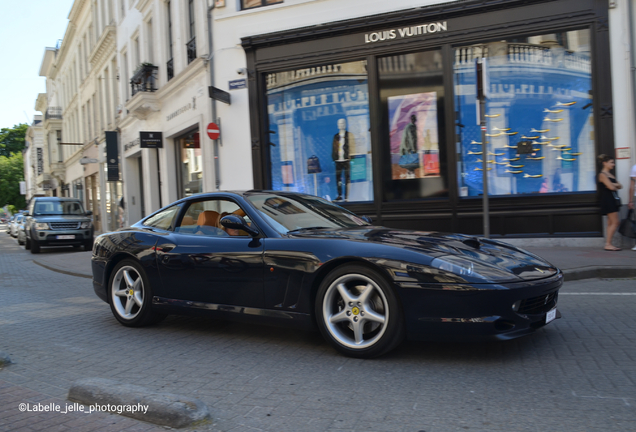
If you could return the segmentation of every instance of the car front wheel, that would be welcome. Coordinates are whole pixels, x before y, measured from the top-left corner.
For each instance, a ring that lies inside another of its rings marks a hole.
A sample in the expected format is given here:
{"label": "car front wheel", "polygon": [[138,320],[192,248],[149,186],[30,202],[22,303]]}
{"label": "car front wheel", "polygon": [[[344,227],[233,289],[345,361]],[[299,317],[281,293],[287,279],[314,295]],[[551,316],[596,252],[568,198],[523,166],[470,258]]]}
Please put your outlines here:
{"label": "car front wheel", "polygon": [[40,253],[40,244],[35,240],[31,240],[30,249],[32,254],[36,254]]}
{"label": "car front wheel", "polygon": [[144,270],[138,262],[131,260],[125,260],[118,263],[111,274],[109,285],[109,302],[113,313],[115,317],[121,324],[131,327],[139,327],[155,323],[165,318],[166,314],[158,314],[152,310],[152,291]]}
{"label": "car front wheel", "polygon": [[335,269],[323,280],[317,294],[315,312],[321,333],[338,351],[348,356],[359,358],[371,358],[379,356],[395,348],[404,339],[404,323],[400,305],[393,290],[384,277],[373,269],[360,265],[344,265]]}

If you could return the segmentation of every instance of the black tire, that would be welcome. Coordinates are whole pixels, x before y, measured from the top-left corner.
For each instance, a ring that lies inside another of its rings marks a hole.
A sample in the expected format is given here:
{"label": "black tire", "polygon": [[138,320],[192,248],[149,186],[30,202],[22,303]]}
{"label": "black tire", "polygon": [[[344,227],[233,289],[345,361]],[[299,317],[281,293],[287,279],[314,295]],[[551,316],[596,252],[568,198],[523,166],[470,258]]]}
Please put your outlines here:
{"label": "black tire", "polygon": [[390,284],[379,272],[364,265],[348,264],[334,269],[322,282],[316,295],[315,310],[317,324],[323,336],[336,350],[345,355],[357,358],[372,358],[385,354],[401,343],[405,334],[402,308]]}
{"label": "black tire", "polygon": [[25,243],[25,248],[26,250],[30,250],[31,248],[31,242],[29,238],[27,237],[26,236]]}
{"label": "black tire", "polygon": [[137,261],[130,259],[126,259],[117,264],[111,273],[108,284],[108,298],[112,313],[119,322],[125,326],[132,327],[140,327],[156,323],[164,319],[168,315],[152,311],[152,290],[145,272],[141,266]]}
{"label": "black tire", "polygon": [[86,251],[92,251],[93,245],[93,239],[89,239],[91,240],[88,240],[83,243],[84,249]]}
{"label": "black tire", "polygon": [[40,244],[35,240],[31,240],[31,247],[30,249],[32,254],[39,254],[41,249]]}

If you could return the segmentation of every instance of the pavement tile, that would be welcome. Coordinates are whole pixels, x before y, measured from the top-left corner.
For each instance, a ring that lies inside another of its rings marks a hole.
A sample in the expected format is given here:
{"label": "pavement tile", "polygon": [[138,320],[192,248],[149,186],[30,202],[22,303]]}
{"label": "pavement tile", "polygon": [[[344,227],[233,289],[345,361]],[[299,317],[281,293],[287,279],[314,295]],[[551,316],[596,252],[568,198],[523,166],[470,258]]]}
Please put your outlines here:
{"label": "pavement tile", "polygon": [[[209,406],[214,421],[191,429],[199,431],[321,431],[336,430],[409,432],[488,431],[573,431],[633,432],[636,419],[636,330],[633,325],[634,298],[576,296],[576,291],[629,290],[629,284],[619,281],[567,282],[560,303],[564,318],[529,337],[500,343],[467,344],[408,342],[389,355],[372,361],[342,358],[316,334],[226,322],[204,318],[170,317],[159,325],[141,329],[128,329],[115,322],[107,305],[94,297],[90,280],[56,273],[33,264],[31,255],[0,236],[0,350],[9,354],[15,363],[0,370],[0,431],[28,430],[142,431],[167,430],[125,417],[105,413],[53,415],[30,414],[31,423],[19,423],[29,416],[17,410],[18,402],[64,402],[69,385],[77,379],[89,377],[111,378],[168,392],[198,397]],[[59,261],[67,260],[71,254],[57,254]]]}

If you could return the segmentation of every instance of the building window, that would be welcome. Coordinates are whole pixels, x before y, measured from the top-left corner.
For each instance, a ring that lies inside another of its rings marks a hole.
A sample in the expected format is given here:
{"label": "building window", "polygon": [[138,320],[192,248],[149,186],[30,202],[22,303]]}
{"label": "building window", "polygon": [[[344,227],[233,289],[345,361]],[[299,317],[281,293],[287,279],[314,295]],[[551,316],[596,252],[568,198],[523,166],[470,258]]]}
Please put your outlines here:
{"label": "building window", "polygon": [[241,0],[241,9],[243,10],[255,8],[274,4],[283,3],[283,0]]}
{"label": "building window", "polygon": [[172,26],[171,7],[171,3],[169,0],[166,4],[167,9],[168,35],[168,56],[169,60],[168,60],[166,65],[167,71],[167,80],[171,80],[174,76],[173,55],[173,49]]}
{"label": "building window", "polygon": [[[457,118],[459,194],[462,198],[481,195],[483,190],[482,160],[486,156],[488,175],[488,194],[493,195],[515,195],[541,193],[587,192],[596,190],[594,126],[593,119],[590,38],[589,29],[528,37],[522,37],[456,48],[454,71]],[[487,58],[488,94],[486,105],[487,145],[482,144],[480,127],[476,125],[475,84],[475,60],[478,56]]]}
{"label": "building window", "polygon": [[373,192],[367,67],[366,61],[334,64],[267,74],[267,98],[270,137],[269,150],[271,183],[274,190],[285,190],[302,192],[337,201],[373,201]]}
{"label": "building window", "polygon": [[146,30],[147,52],[147,56],[146,56],[148,63],[154,63],[154,47],[153,22],[150,18],[146,23]]}
{"label": "building window", "polygon": [[196,44],[195,31],[194,4],[194,0],[188,0],[189,32],[189,40],[186,46],[187,56],[187,60],[188,64],[196,59]]}
{"label": "building window", "polygon": [[124,92],[125,99],[127,102],[130,97],[130,91],[128,85],[127,86],[128,80],[128,60],[127,53],[123,53],[122,56],[122,66],[123,74],[125,79],[123,80],[124,86],[125,87]]}

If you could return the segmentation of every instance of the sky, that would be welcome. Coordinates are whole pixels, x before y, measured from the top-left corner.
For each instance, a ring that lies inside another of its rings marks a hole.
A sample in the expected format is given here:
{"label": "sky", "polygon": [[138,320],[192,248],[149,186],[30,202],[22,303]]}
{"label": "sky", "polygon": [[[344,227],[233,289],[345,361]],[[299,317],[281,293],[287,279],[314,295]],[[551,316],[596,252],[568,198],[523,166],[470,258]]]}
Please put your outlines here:
{"label": "sky", "polygon": [[38,94],[46,91],[45,78],[38,75],[46,47],[54,47],[59,39],[63,39],[68,23],[68,17],[74,0],[0,0],[0,38],[3,42],[0,48],[0,54],[3,61],[0,70],[0,128],[10,128],[20,123],[32,123],[34,115],[39,114],[35,110],[35,104]]}

